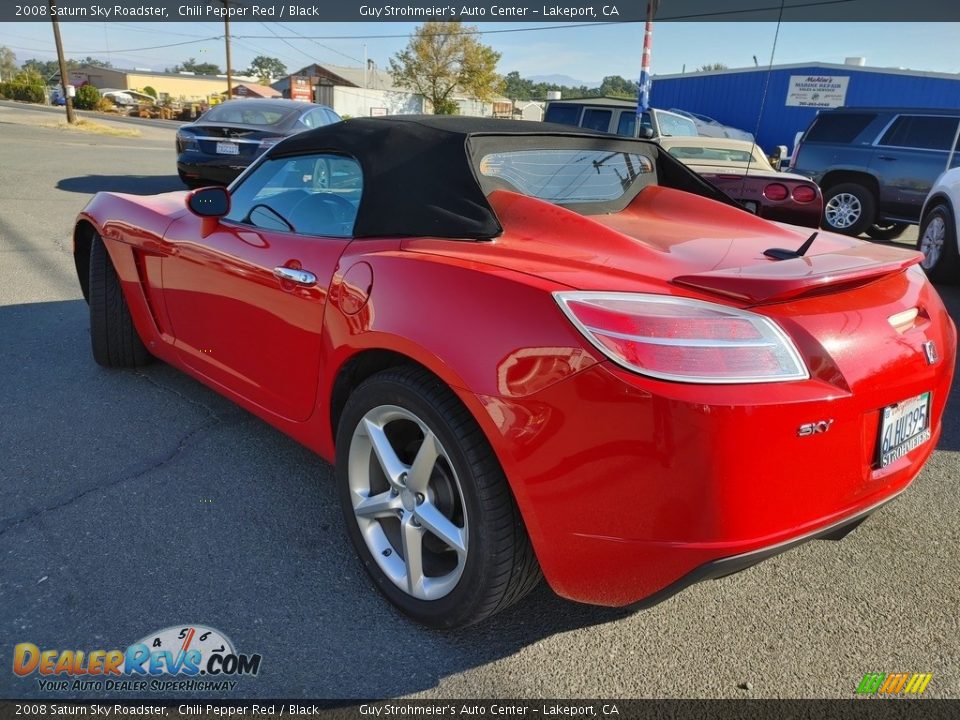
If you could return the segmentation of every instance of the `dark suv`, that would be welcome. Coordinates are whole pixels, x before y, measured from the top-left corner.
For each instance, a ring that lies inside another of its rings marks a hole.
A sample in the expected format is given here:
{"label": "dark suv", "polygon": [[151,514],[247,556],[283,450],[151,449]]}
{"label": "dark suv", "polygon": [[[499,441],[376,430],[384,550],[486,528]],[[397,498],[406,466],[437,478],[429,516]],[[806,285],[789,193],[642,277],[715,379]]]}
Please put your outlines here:
{"label": "dark suv", "polygon": [[900,235],[908,225],[918,223],[925,198],[937,177],[947,169],[960,163],[960,153],[955,152],[960,141],[960,110],[877,108],[850,108],[822,111],[803,135],[795,152],[792,171],[810,177],[821,186],[824,199],[823,228],[853,236],[865,232],[876,239],[891,239]]}

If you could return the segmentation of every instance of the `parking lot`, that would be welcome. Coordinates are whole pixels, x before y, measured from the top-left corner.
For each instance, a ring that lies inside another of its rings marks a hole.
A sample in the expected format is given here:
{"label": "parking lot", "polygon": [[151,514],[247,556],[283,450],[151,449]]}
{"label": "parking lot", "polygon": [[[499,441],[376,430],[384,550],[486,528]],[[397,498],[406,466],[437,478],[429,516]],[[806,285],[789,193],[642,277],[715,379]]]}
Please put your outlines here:
{"label": "parking lot", "polygon": [[[734,576],[700,584],[651,609],[632,613],[578,605],[557,599],[544,584],[519,606],[455,635],[429,631],[402,618],[373,590],[344,534],[330,466],[285,436],[176,370],[158,363],[137,371],[106,371],[90,358],[88,317],[73,266],[70,235],[74,217],[97,190],[145,194],[181,189],[174,164],[173,129],[144,125],[139,137],[115,137],[43,127],[46,115],[4,105],[0,109],[0,428],[0,658],[8,668],[15,643],[32,642],[42,648],[119,649],[163,627],[185,624],[206,624],[230,636],[238,650],[264,656],[259,676],[242,679],[232,696],[269,698],[456,697],[812,697],[849,698],[866,672],[933,672],[926,696],[960,698],[960,492],[960,390],[953,391],[938,449],[914,486],[841,542],[813,542]],[[52,697],[39,690],[35,678],[23,679],[0,671],[0,697]],[[940,290],[954,318],[960,318],[959,289]]]}

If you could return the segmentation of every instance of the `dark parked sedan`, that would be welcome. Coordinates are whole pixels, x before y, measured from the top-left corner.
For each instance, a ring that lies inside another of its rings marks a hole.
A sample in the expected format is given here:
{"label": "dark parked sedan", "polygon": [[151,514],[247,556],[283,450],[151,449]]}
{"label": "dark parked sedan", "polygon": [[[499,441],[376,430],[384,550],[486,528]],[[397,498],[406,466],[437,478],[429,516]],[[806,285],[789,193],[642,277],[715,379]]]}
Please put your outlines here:
{"label": "dark parked sedan", "polygon": [[286,137],[307,130],[338,122],[342,119],[330,107],[299,101],[272,99],[230,100],[212,108],[195,121],[178,129],[176,140],[178,175],[189,188],[210,184],[229,184],[264,151]]}

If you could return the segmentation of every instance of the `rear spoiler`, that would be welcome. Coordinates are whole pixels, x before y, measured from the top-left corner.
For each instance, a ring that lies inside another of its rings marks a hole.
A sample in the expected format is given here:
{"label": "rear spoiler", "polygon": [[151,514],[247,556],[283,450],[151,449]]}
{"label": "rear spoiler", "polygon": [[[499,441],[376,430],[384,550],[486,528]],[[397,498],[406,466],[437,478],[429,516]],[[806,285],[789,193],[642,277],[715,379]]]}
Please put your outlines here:
{"label": "rear spoiler", "polygon": [[865,243],[847,250],[777,261],[763,259],[754,265],[725,269],[675,277],[672,283],[754,304],[761,304],[782,301],[865,283],[882,276],[900,272],[922,260],[923,253],[897,248]]}

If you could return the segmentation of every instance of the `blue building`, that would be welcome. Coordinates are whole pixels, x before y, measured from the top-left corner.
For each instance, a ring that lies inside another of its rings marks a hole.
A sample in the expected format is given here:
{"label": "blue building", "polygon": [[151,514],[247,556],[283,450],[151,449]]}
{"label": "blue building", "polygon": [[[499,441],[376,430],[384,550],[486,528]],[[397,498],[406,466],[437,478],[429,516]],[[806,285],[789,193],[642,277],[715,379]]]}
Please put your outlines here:
{"label": "blue building", "polygon": [[784,145],[792,152],[795,134],[806,129],[820,109],[844,106],[948,108],[960,108],[960,75],[884,68],[873,68],[847,64],[809,63],[761,68],[734,69],[673,75],[653,76],[652,103],[656,107],[665,109],[676,108],[709,116],[723,123],[754,133],[761,147],[770,153],[776,145]]}

